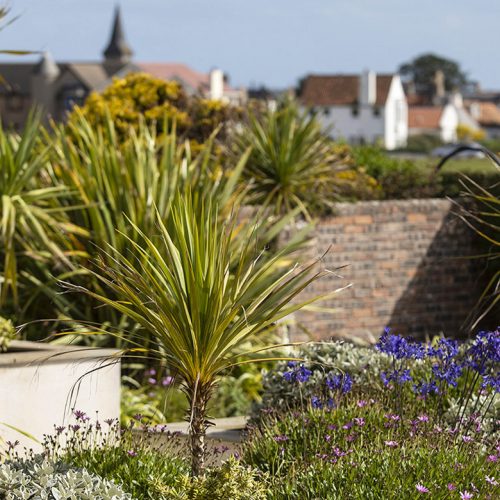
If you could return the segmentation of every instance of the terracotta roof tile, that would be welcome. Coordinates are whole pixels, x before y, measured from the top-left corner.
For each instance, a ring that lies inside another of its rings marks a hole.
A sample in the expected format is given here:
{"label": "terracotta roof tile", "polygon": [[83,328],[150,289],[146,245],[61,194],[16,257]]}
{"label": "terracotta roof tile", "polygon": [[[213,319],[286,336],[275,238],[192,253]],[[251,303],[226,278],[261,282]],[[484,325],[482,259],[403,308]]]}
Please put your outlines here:
{"label": "terracotta roof tile", "polygon": [[173,63],[137,63],[141,70],[154,76],[166,80],[176,80],[195,91],[209,88],[209,75],[206,73],[201,73],[194,70],[183,64]]}
{"label": "terracotta roof tile", "polygon": [[477,119],[478,123],[483,126],[500,126],[500,109],[493,103],[488,102],[479,103],[479,116]]}
{"label": "terracotta roof tile", "polygon": [[439,124],[443,111],[443,107],[439,106],[410,106],[408,110],[408,127],[411,128],[436,129],[440,128]]}
{"label": "terracotta roof tile", "polygon": [[[352,105],[359,101],[359,95],[360,79],[359,75],[309,75],[304,79],[299,97],[305,105],[314,106]],[[376,75],[376,104],[380,106],[384,105],[387,99],[393,75],[384,75]]]}

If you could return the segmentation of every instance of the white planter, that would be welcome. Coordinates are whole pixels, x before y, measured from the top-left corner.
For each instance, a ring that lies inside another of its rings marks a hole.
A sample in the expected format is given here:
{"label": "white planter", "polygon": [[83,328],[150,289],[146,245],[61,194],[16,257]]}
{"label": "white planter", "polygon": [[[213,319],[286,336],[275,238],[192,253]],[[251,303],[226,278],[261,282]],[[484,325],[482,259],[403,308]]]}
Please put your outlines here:
{"label": "white planter", "polygon": [[12,343],[8,353],[0,353],[0,436],[3,440],[20,441],[20,445],[40,451],[40,446],[28,438],[2,424],[7,424],[30,434],[40,441],[44,434],[53,434],[55,425],[67,425],[74,422],[71,413],[72,408],[84,411],[94,420],[97,413],[100,421],[110,418],[119,418],[120,406],[120,363],[118,358],[109,359],[118,352],[111,349],[94,349],[71,346],[59,346],[18,341]]}

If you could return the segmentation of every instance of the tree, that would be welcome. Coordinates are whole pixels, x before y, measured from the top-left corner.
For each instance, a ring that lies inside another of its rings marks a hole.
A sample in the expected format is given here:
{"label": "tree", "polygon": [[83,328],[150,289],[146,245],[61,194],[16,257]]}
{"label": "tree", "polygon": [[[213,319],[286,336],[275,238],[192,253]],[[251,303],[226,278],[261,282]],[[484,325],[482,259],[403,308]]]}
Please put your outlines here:
{"label": "tree", "polygon": [[[329,272],[316,269],[314,262],[302,267],[292,265],[289,255],[285,260],[286,249],[282,249],[266,260],[254,237],[259,231],[259,225],[265,224],[265,217],[259,218],[255,225],[246,223],[238,224],[237,212],[222,223],[218,208],[211,196],[200,199],[189,192],[179,192],[172,203],[170,221],[167,227],[161,217],[157,218],[158,236],[155,242],[135,227],[141,237],[140,241],[128,240],[135,254],[143,254],[147,259],[139,259],[115,252],[113,262],[97,271],[96,275],[114,295],[116,299],[87,290],[86,293],[137,321],[145,331],[156,338],[159,347],[157,353],[167,364],[181,385],[188,399],[192,472],[195,477],[203,473],[205,453],[205,434],[208,426],[207,407],[218,378],[224,370],[241,363],[241,353],[235,354],[235,350],[243,346],[248,339],[268,329],[281,319],[312,302],[330,297],[336,291],[305,301],[292,301],[306,286]],[[256,348],[243,354],[250,360],[262,360],[265,355]],[[132,353],[140,352],[141,341],[139,334],[131,338],[124,334],[133,346]],[[294,245],[293,238],[286,245]]]}
{"label": "tree", "polygon": [[437,71],[442,71],[444,78],[444,84],[445,90],[450,91],[454,89],[460,89],[468,82],[466,73],[462,70],[457,62],[429,53],[417,57],[411,61],[403,64],[399,68],[399,72],[403,78],[414,83],[418,94],[433,95],[435,87],[435,77]]}
{"label": "tree", "polygon": [[238,154],[242,154],[247,148],[251,148],[250,156],[243,173],[243,177],[248,183],[248,197],[253,204],[272,206],[277,214],[284,213],[298,207],[306,217],[322,214],[331,210],[334,201],[338,201],[350,192],[350,188],[360,179],[369,183],[369,179],[354,167],[347,147],[333,143],[315,116],[300,110],[294,101],[285,101],[275,110],[268,109],[262,112],[250,112],[247,122],[236,135],[235,144]]}

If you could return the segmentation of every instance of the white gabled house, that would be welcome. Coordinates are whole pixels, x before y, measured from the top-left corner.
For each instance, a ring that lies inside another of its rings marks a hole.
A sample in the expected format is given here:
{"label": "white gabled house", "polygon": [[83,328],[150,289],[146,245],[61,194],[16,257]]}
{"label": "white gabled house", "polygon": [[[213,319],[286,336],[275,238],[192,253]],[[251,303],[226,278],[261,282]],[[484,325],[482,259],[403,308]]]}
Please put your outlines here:
{"label": "white gabled house", "polygon": [[395,74],[378,75],[371,71],[366,71],[359,75],[309,75],[302,80],[298,93],[298,97],[301,104],[315,110],[324,125],[330,129],[330,134],[335,138],[344,139],[352,143],[379,143],[389,150],[405,146],[408,134],[408,106],[404,90],[399,75]]}

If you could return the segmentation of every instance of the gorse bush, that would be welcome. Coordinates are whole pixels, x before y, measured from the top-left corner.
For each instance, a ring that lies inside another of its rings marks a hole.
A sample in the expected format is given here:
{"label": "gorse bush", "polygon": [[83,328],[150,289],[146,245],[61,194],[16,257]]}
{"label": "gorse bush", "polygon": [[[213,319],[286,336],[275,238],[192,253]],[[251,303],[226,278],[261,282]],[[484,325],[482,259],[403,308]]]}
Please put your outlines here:
{"label": "gorse bush", "polygon": [[[81,115],[85,117],[93,127],[106,126],[109,119],[113,121],[119,140],[124,141],[129,137],[131,129],[138,130],[142,123],[149,128],[155,128],[158,133],[168,133],[168,124],[175,123],[180,140],[190,140],[196,148],[209,138],[217,128],[227,126],[232,116],[237,116],[238,112],[225,103],[188,95],[179,82],[159,79],[145,73],[132,73],[122,78],[115,78],[110,86],[100,93],[95,92],[91,93],[82,107],[77,107],[68,118],[70,122],[78,123]],[[70,129],[69,134],[73,135],[75,129]]]}

